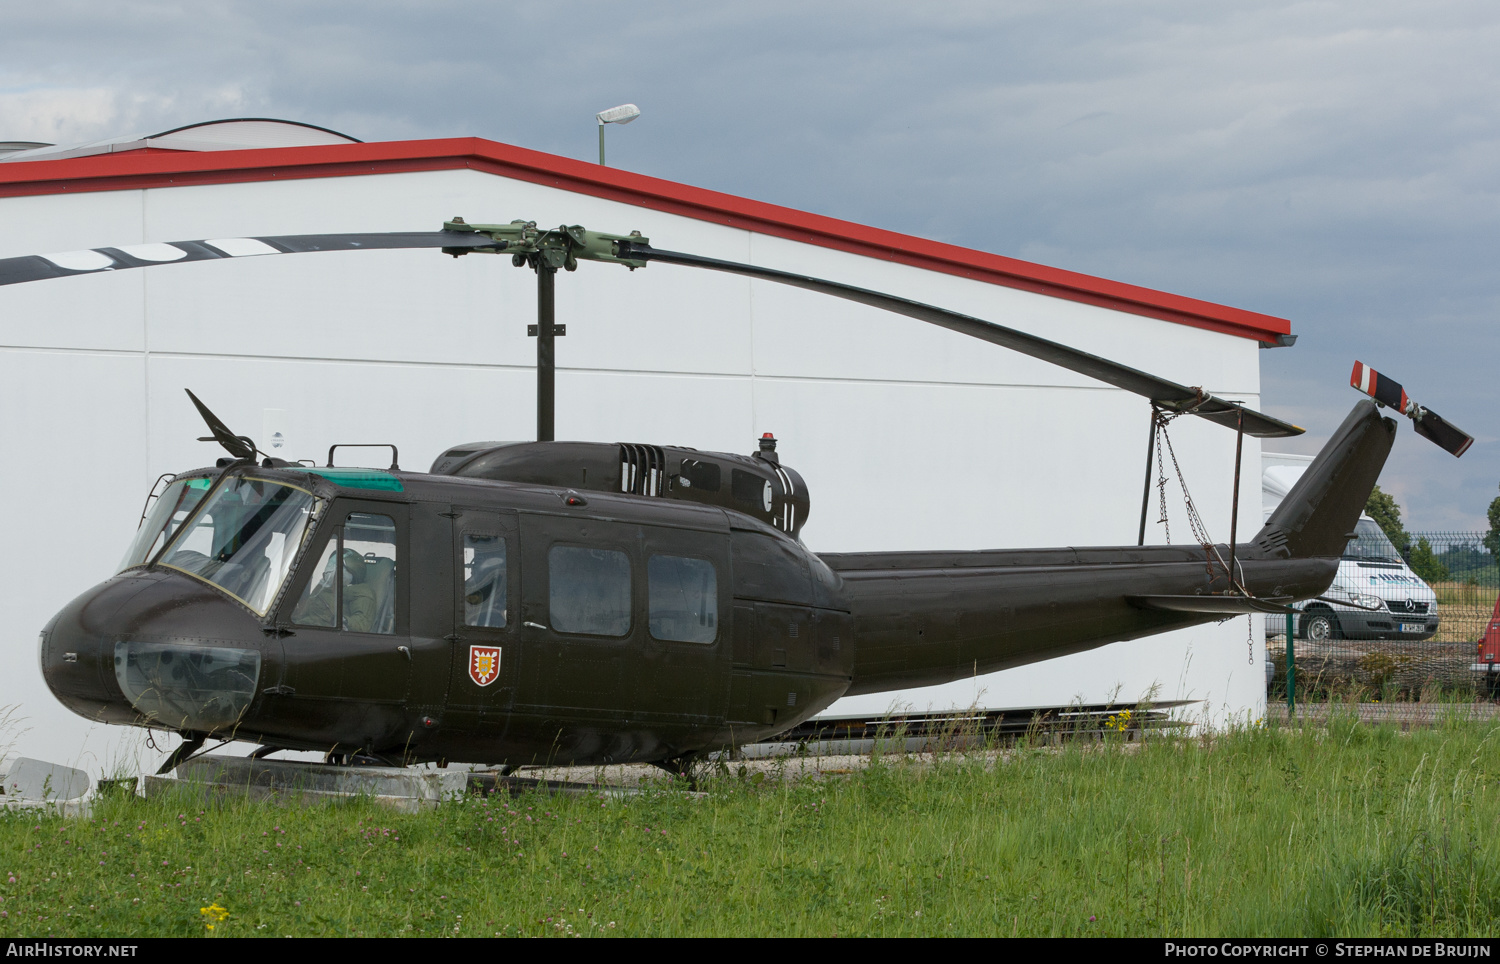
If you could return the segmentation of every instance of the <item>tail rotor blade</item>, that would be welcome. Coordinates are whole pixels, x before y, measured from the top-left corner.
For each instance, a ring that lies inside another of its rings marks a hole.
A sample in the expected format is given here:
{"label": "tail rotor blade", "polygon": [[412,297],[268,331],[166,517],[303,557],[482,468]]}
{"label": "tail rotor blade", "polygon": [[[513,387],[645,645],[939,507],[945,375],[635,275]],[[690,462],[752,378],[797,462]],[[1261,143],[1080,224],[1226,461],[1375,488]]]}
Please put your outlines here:
{"label": "tail rotor blade", "polygon": [[1456,457],[1461,456],[1473,444],[1474,438],[1429,410],[1423,410],[1422,416],[1415,420],[1415,429],[1418,434],[1428,439]]}
{"label": "tail rotor blade", "polygon": [[1380,374],[1362,362],[1356,361],[1351,376],[1351,386],[1373,398],[1382,405],[1392,408],[1405,414],[1411,402],[1400,383]]}
{"label": "tail rotor blade", "polygon": [[1474,443],[1472,437],[1436,414],[1412,401],[1400,383],[1379,373],[1364,363],[1355,361],[1351,377],[1351,386],[1375,399],[1380,404],[1398,411],[1412,419],[1416,432],[1458,458]]}

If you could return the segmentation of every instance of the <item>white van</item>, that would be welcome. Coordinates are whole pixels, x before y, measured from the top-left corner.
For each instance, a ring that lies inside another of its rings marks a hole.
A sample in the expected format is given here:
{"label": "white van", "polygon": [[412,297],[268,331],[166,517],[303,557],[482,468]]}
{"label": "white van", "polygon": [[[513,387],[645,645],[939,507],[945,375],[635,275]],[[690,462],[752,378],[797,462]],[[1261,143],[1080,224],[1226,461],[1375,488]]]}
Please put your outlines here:
{"label": "white van", "polygon": [[[1342,558],[1335,580],[1322,598],[1299,603],[1295,631],[1299,637],[1319,641],[1339,638],[1360,639],[1427,640],[1435,634],[1440,623],[1435,592],[1411,570],[1375,520],[1363,514]],[[1266,518],[1285,496],[1314,457],[1263,453],[1263,507]],[[1283,620],[1268,616],[1267,631],[1272,635],[1284,630]]]}

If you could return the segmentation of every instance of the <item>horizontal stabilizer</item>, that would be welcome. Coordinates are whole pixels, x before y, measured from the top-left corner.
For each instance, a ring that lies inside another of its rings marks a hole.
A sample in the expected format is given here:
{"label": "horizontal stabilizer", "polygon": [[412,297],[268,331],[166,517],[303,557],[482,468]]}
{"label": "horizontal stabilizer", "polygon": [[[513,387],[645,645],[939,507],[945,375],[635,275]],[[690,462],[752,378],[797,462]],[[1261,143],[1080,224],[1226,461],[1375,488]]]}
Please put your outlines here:
{"label": "horizontal stabilizer", "polygon": [[1148,596],[1128,596],[1127,601],[1140,608],[1193,613],[1219,613],[1227,616],[1254,613],[1283,614],[1293,611],[1285,604],[1293,601],[1291,597],[1282,597],[1278,600],[1264,599],[1243,596],[1185,595],[1152,595]]}

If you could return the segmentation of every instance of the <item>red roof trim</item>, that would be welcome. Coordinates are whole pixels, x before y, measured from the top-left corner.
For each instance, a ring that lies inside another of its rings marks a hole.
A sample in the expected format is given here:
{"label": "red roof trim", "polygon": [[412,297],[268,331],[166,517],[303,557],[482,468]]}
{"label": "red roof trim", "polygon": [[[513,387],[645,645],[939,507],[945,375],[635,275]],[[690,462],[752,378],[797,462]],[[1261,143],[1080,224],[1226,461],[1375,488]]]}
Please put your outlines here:
{"label": "red roof trim", "polygon": [[1288,320],[888,231],[629,172],[477,138],[365,143],[215,152],[131,152],[66,159],[0,163],[0,197],[122,190],[207,184],[467,168],[875,258],[1266,342],[1291,331]]}

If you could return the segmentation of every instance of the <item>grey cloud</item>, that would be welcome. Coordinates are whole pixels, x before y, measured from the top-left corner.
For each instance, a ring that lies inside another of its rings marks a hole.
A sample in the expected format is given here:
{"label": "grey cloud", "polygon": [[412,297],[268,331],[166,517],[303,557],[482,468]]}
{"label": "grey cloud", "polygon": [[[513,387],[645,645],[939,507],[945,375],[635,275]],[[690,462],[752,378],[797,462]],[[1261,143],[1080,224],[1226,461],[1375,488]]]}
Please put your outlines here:
{"label": "grey cloud", "polygon": [[[1482,436],[1489,429],[1500,287],[1495,278],[1500,130],[1500,11],[1485,2],[1179,3],[830,3],[567,5],[525,8],[449,3],[232,3],[103,5],[65,2],[8,14],[0,51],[0,137],[28,138],[14,104],[54,92],[53,125],[82,139],[238,113],[293,117],[374,140],[475,134],[589,160],[595,150],[594,111],[627,100],[644,107],[642,121],[609,133],[611,163],[672,179],[1203,298],[1291,317],[1302,343],[1264,355],[1266,406],[1326,433],[1354,398],[1344,384],[1354,356],[1398,377],[1452,420]],[[1478,525],[1500,474],[1500,454],[1481,442],[1458,464],[1407,433],[1386,476],[1417,525]],[[79,93],[73,118],[59,92],[106,91],[108,107]]]}

